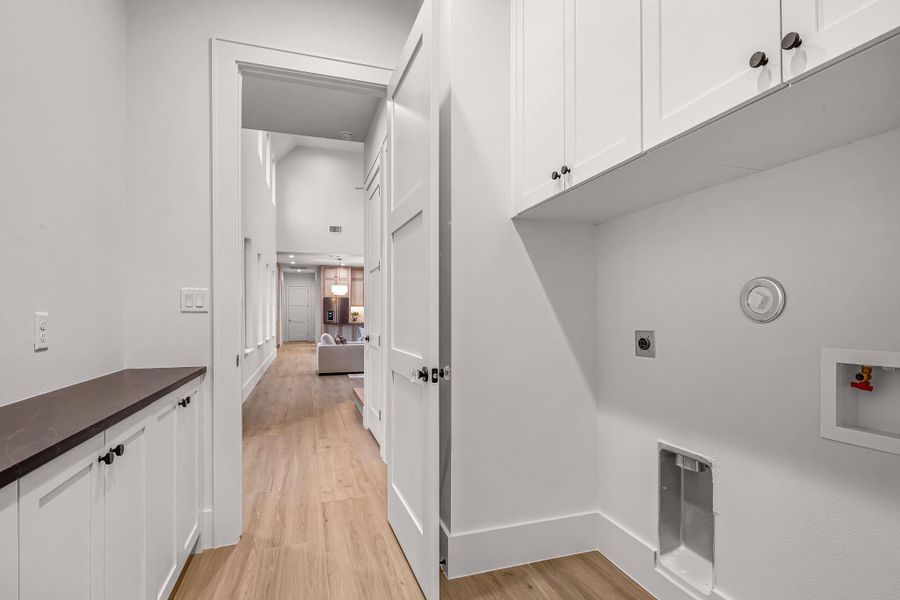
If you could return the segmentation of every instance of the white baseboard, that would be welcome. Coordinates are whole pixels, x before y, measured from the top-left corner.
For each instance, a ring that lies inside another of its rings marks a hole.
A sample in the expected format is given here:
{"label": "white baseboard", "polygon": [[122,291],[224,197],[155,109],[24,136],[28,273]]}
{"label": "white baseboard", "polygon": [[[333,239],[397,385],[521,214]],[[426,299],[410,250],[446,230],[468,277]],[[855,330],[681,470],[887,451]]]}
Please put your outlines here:
{"label": "white baseboard", "polygon": [[447,534],[447,576],[451,579],[513,566],[595,550],[598,512],[580,514],[524,523],[503,527],[459,533]]}
{"label": "white baseboard", "polygon": [[273,349],[269,356],[266,358],[256,371],[255,371],[244,385],[242,389],[242,402],[246,401],[262,377],[274,361],[277,356],[277,349]]}
{"label": "white baseboard", "polygon": [[597,549],[627,575],[659,600],[733,600],[715,588],[708,596],[691,590],[656,568],[656,552],[653,547],[599,511],[596,515],[597,531]]}

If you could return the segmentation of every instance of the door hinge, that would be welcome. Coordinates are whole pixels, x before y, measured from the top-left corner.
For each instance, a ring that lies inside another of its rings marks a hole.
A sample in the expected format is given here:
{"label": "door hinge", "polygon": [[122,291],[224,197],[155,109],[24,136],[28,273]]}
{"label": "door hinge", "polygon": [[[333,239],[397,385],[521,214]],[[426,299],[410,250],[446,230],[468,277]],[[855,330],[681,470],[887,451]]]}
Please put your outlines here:
{"label": "door hinge", "polygon": [[382,411],[380,408],[378,411],[378,420],[381,421],[382,421],[383,417],[382,415]]}

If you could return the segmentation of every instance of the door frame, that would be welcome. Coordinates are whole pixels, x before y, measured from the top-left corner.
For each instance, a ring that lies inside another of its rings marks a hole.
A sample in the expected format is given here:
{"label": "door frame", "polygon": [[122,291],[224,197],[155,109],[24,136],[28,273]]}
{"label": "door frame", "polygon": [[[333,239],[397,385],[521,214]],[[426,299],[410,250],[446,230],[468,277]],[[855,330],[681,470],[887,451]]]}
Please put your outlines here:
{"label": "door frame", "polygon": [[204,456],[209,457],[204,467],[203,506],[203,548],[234,544],[239,540],[242,530],[242,430],[240,361],[242,356],[241,339],[240,296],[242,251],[240,149],[242,76],[249,74],[384,96],[393,72],[391,68],[214,38],[210,42],[210,129],[211,289],[211,388],[211,420],[204,425],[207,430]]}
{"label": "door frame", "polygon": [[307,340],[302,341],[312,341],[315,337],[315,332],[309,330],[315,322],[315,307],[311,301],[312,297],[310,284],[289,283],[284,286],[285,291],[284,308],[285,308],[283,317],[285,321],[285,342],[297,341],[290,338],[290,324],[289,314],[291,305],[290,302],[290,289],[296,287],[303,287],[307,289],[308,301],[308,321]]}

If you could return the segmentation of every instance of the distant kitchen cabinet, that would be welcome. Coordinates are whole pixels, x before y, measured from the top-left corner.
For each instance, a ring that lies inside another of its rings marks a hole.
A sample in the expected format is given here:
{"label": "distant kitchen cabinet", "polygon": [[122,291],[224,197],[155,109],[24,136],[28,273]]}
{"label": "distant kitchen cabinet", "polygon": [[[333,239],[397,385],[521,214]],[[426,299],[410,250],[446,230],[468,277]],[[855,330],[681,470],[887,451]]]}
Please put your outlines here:
{"label": "distant kitchen cabinet", "polygon": [[[322,282],[322,298],[333,297],[344,297],[348,296],[351,276],[349,267],[337,266],[323,266],[320,270]],[[335,294],[332,288],[335,286],[346,286],[348,293],[340,294]]]}
{"label": "distant kitchen cabinet", "polygon": [[782,0],[784,79],[790,80],[827,61],[879,37],[900,25],[900,2],[893,0]]}
{"label": "distant kitchen cabinet", "polygon": [[350,306],[364,306],[365,295],[364,292],[364,268],[351,268],[350,291]]}
{"label": "distant kitchen cabinet", "polygon": [[780,0],[696,0],[663,7],[666,0],[643,0],[643,101],[644,149],[651,148],[745,102],[781,83],[781,37]]}
{"label": "distant kitchen cabinet", "polygon": [[513,0],[515,9],[513,22],[515,46],[516,92],[514,135],[516,140],[516,204],[519,211],[538,204],[631,158],[641,152],[641,6],[632,0]]}

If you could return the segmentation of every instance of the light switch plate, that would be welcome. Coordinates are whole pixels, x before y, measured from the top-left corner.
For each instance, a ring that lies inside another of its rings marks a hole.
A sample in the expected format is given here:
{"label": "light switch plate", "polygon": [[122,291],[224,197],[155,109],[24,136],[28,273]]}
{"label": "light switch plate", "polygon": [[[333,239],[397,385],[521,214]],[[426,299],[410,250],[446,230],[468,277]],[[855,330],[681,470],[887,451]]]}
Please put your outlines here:
{"label": "light switch plate", "polygon": [[49,349],[49,314],[46,312],[34,312],[34,351],[41,351]]}
{"label": "light switch plate", "polygon": [[646,357],[655,358],[656,354],[655,336],[655,332],[651,330],[637,330],[635,333],[635,355],[639,357]]}
{"label": "light switch plate", "polygon": [[181,288],[181,301],[180,308],[182,313],[209,313],[209,292],[208,288]]}

